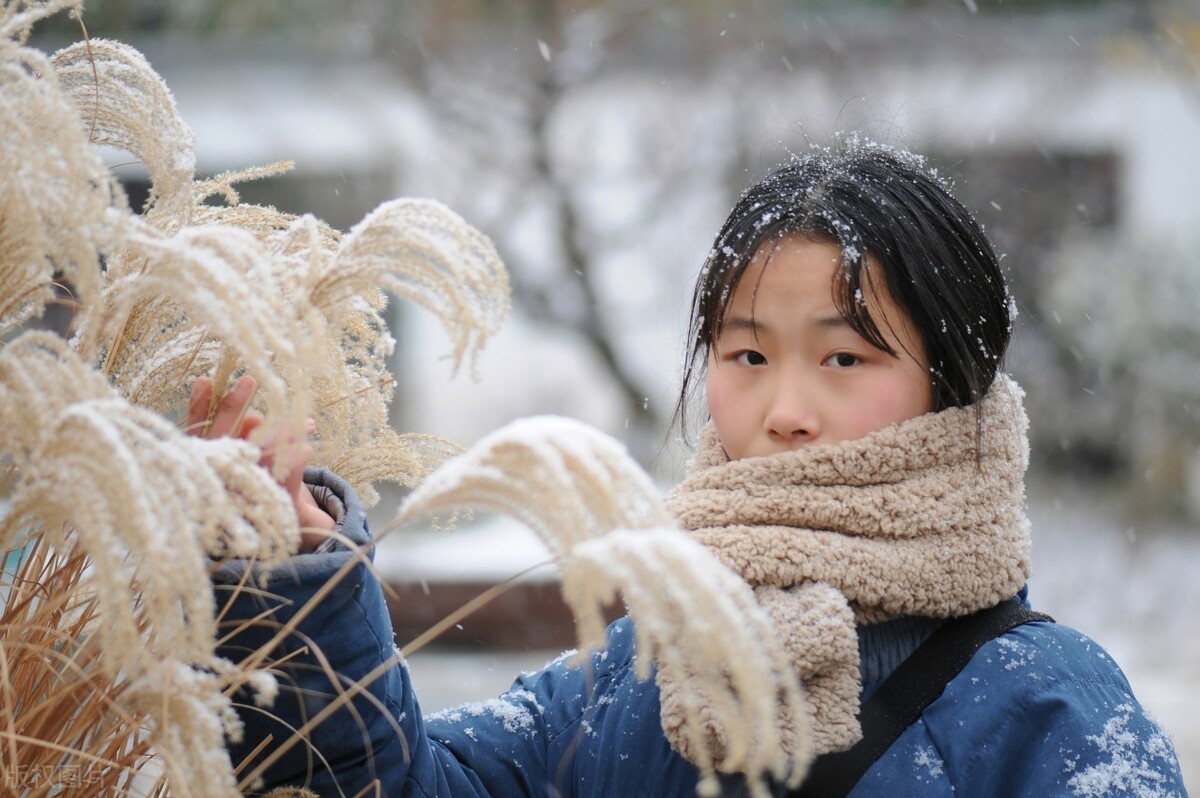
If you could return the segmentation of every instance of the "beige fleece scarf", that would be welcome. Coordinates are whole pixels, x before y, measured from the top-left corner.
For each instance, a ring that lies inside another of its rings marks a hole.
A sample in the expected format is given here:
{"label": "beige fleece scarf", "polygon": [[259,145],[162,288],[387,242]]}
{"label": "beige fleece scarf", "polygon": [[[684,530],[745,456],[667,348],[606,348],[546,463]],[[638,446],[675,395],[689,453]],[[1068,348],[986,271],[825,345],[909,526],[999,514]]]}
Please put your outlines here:
{"label": "beige fleece scarf", "polygon": [[[857,718],[861,685],[856,625],[910,615],[949,618],[990,606],[1014,595],[1029,577],[1031,547],[1022,486],[1028,458],[1023,392],[1010,378],[999,376],[981,403],[979,417],[975,407],[946,409],[885,428],[858,440],[730,462],[711,424],[702,431],[699,450],[683,482],[667,495],[667,505],[683,526],[753,587],[760,602],[774,620],[804,686],[810,705],[813,750],[816,754],[847,749],[862,736]],[[660,676],[662,724],[668,738],[683,755],[683,709],[696,689]],[[710,725],[710,735],[717,746],[739,731]],[[786,740],[799,733],[794,718],[778,719]]]}

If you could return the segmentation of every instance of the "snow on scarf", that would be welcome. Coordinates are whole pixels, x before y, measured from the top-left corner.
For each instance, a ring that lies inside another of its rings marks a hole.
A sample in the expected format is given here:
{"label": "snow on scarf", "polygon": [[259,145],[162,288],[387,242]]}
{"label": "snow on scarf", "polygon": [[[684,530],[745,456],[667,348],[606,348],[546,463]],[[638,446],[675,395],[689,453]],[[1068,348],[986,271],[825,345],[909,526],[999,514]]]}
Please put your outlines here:
{"label": "snow on scarf", "polygon": [[[681,525],[752,586],[760,603],[772,617],[806,691],[810,705],[814,752],[846,750],[862,736],[857,717],[861,690],[856,625],[911,615],[946,618],[972,613],[1013,596],[1029,577],[1031,558],[1029,524],[1024,512],[1024,473],[1028,462],[1027,423],[1020,386],[1001,374],[983,399],[977,415],[975,406],[930,413],[872,433],[859,440],[808,447],[782,454],[729,461],[711,423],[701,433],[700,447],[683,482],[668,494],[666,503]],[[680,741],[685,706],[704,688],[660,675],[662,728],[684,756]],[[718,743],[739,732],[711,725],[708,732]],[[804,728],[789,717],[778,718],[780,729]]]}

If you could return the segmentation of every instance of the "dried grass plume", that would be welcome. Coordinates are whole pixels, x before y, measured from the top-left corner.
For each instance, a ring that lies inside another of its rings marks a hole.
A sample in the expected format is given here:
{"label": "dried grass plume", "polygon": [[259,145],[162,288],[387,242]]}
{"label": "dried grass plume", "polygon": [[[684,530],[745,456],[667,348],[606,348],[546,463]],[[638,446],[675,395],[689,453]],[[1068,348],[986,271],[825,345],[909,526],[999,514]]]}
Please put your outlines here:
{"label": "dried grass plume", "polygon": [[[236,796],[239,784],[224,741],[241,733],[229,696],[246,682],[272,693],[270,673],[215,657],[215,600],[208,574],[215,557],[251,557],[269,566],[294,552],[299,532],[290,499],[259,463],[258,441],[192,438],[177,426],[196,376],[212,377],[217,398],[239,374],[252,373],[259,383],[258,409],[301,441],[307,418],[315,418],[317,462],[338,467],[369,500],[378,479],[414,484],[456,448],[433,437],[400,435],[386,425],[393,386],[386,362],[395,344],[386,326],[388,293],[437,313],[452,335],[455,362],[470,361],[508,311],[505,269],[489,241],[441,204],[410,200],[387,202],[344,236],[318,220],[242,203],[235,184],[284,171],[284,163],[197,180],[193,139],[166,85],[137,50],[115,41],[84,40],[49,56],[26,43],[35,23],[57,12],[80,13],[79,0],[0,1],[0,360],[0,756],[6,783],[20,794]],[[97,152],[99,144],[125,151],[150,173],[150,201],[136,214]],[[66,303],[75,316],[65,336],[36,329],[50,303]]]}
{"label": "dried grass plume", "polygon": [[[682,688],[672,692],[684,722],[678,728],[663,728],[672,744],[702,771],[701,794],[714,794],[716,771],[747,773],[754,796],[767,796],[764,774],[796,785],[811,761],[805,698],[770,619],[758,605],[748,585],[675,525],[648,476],[616,441],[579,422],[557,417],[518,420],[488,436],[434,473],[407,498],[397,517],[397,523],[436,511],[462,507],[482,507],[510,514],[529,526],[553,552],[562,570],[563,594],[576,619],[581,651],[602,647],[605,639],[604,609],[620,594],[636,624],[639,676],[649,678],[652,661],[660,679]],[[780,713],[789,719],[789,729],[778,728]]]}

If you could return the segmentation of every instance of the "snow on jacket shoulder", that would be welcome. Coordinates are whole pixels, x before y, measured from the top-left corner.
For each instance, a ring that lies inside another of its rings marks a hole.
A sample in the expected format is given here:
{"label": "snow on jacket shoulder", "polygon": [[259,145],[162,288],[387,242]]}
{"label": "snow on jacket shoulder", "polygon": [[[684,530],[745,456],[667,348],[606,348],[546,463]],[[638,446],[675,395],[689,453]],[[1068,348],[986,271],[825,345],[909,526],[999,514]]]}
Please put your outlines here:
{"label": "snow on jacket shoulder", "polygon": [[[246,734],[229,748],[235,765],[248,757],[247,774],[270,757],[278,757],[262,771],[262,788],[305,785],[321,796],[381,795],[474,797],[694,796],[698,770],[671,749],[659,726],[659,693],[653,680],[637,681],[633,623],[623,618],[610,626],[606,648],[586,656],[581,667],[567,654],[534,673],[522,674],[505,695],[422,718],[403,660],[396,653],[382,589],[361,556],[373,550],[355,494],[337,478],[322,471],[315,477],[339,493],[345,505],[343,532],[361,548],[303,556],[244,587],[245,563],[223,564],[213,575],[225,638],[219,652],[235,661],[279,638],[270,656],[280,677],[280,693],[271,709],[258,708],[249,693],[237,696]],[[986,644],[944,692],[864,776],[852,796],[1162,796],[1186,795],[1170,740],[1141,709],[1119,669],[1095,642],[1061,625],[1036,623],[1024,625]],[[744,784],[733,778],[722,780],[727,795],[745,795]],[[299,728],[303,742],[279,752]],[[314,607],[306,606],[321,590],[327,591]]]}
{"label": "snow on jacket shoulder", "polygon": [[1124,674],[1103,648],[1084,634],[1060,624],[1036,622],[1020,626],[984,645],[915,723],[907,729],[864,776],[850,795],[856,798],[871,796],[1037,797],[1187,796],[1174,747],[1169,737],[1138,703]]}

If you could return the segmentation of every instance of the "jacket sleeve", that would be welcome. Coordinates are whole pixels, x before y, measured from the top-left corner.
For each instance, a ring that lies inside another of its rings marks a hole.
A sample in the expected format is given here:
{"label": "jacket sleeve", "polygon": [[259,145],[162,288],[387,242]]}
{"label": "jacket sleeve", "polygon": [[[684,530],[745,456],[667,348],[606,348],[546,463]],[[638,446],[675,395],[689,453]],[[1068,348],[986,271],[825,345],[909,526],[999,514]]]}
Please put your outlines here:
{"label": "jacket sleeve", "polygon": [[[570,651],[536,672],[522,674],[507,693],[498,699],[466,705],[427,717],[429,734],[462,761],[471,761],[496,796],[622,796],[653,795],[662,798],[695,798],[699,771],[669,746],[659,722],[658,687],[653,679],[638,680],[634,622],[626,616],[608,626],[605,646],[582,657]],[[734,776],[723,782],[721,795],[745,795],[727,787],[743,782]]]}
{"label": "jacket sleeve", "polygon": [[[484,707],[486,718],[515,731],[503,737],[508,747],[478,753],[478,761],[468,761],[427,734],[405,664],[396,649],[382,589],[367,563],[374,550],[360,504],[348,485],[330,473],[310,468],[305,481],[331,488],[343,503],[342,531],[355,547],[298,555],[268,573],[241,560],[222,563],[213,573],[221,638],[218,653],[236,663],[266,655],[261,664],[275,672],[280,690],[269,708],[257,704],[253,690],[240,690],[234,698],[245,733],[229,747],[234,766],[242,765],[242,777],[261,769],[257,790],[265,791],[281,786],[304,786],[322,796],[386,795],[391,796],[515,796],[533,794],[527,786],[545,782],[545,732],[542,705],[529,691],[516,690]],[[459,725],[468,734],[473,718]]]}

